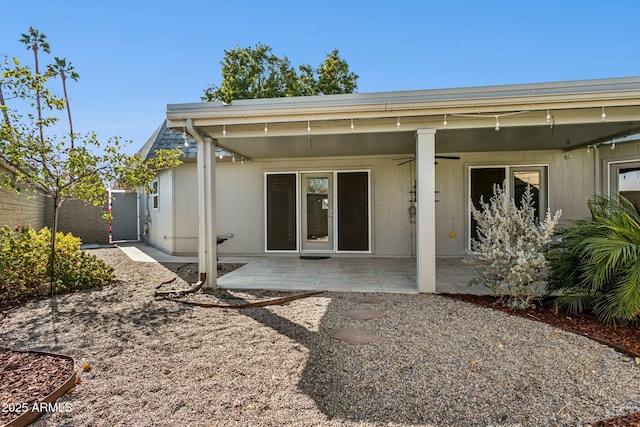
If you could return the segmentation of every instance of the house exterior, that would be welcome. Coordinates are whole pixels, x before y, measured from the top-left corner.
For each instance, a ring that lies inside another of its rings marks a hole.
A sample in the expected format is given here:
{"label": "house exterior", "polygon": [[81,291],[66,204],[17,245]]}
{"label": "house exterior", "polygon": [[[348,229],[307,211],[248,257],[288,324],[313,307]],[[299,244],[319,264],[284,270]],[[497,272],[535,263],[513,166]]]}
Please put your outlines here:
{"label": "house exterior", "polygon": [[218,250],[225,255],[299,256],[321,254],[335,256],[416,257],[418,291],[435,293],[435,257],[462,257],[476,231],[468,205],[490,197],[493,184],[505,184],[516,199],[528,185],[533,187],[539,215],[544,215],[547,209],[563,211],[563,220],[588,216],[587,200],[596,194],[622,192],[638,202],[640,159],[640,142],[632,136],[640,132],[640,77],[597,80],[431,90],[234,101],[231,105],[219,103],[169,104],[166,123],[147,144],[146,151],[189,144],[184,165],[158,174],[155,194],[146,198],[144,230],[147,241],[163,250],[177,254],[198,253],[201,277],[214,286],[215,272],[217,235],[231,236]]}

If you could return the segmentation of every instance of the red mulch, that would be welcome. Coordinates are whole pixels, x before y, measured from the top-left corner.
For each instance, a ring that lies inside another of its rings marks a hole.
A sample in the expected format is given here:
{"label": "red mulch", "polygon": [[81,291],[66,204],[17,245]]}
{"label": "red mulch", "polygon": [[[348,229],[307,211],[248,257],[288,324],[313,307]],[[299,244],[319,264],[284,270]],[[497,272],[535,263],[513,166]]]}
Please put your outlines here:
{"label": "red mulch", "polygon": [[[515,309],[503,305],[496,296],[482,296],[462,294],[441,294],[441,295],[489,308],[499,310],[514,315],[546,323],[555,327],[580,334],[610,346],[617,350],[633,357],[640,357],[640,324],[628,324],[606,325],[590,313],[568,314],[562,311],[557,311],[552,303],[543,301],[534,308],[524,309]],[[640,426],[640,411],[632,414],[598,422],[591,425],[596,426],[621,427]]]}
{"label": "red mulch", "polygon": [[70,360],[59,356],[13,351],[0,347],[0,398],[2,409],[0,413],[0,425],[4,425],[19,417],[23,413],[31,409],[34,403],[43,401],[47,396],[62,386],[74,372],[74,363]]}

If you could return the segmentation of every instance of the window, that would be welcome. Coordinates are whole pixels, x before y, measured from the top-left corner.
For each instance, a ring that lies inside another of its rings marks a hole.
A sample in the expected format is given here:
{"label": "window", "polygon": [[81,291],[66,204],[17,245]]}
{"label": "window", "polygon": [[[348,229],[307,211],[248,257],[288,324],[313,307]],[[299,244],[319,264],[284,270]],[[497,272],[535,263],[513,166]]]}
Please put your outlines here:
{"label": "window", "polygon": [[151,182],[151,191],[150,196],[152,201],[152,205],[153,209],[158,209],[159,207],[159,203],[158,186],[159,184],[157,179]]}
{"label": "window", "polygon": [[269,251],[297,251],[297,173],[268,173],[265,178],[266,192],[265,190],[266,204],[266,249]]}
{"label": "window", "polygon": [[610,164],[610,195],[617,193],[624,197],[633,203],[636,209],[640,210],[640,161],[632,161],[628,162],[614,163]]}
{"label": "window", "polygon": [[[532,194],[536,221],[545,216],[548,204],[548,166],[511,166],[489,167],[472,167],[469,174],[470,186],[470,199],[476,208],[480,208],[480,198],[487,204],[493,194],[493,186],[506,184],[507,188],[515,202],[519,206],[528,185]],[[477,223],[469,211],[469,247],[472,239],[477,239]]]}

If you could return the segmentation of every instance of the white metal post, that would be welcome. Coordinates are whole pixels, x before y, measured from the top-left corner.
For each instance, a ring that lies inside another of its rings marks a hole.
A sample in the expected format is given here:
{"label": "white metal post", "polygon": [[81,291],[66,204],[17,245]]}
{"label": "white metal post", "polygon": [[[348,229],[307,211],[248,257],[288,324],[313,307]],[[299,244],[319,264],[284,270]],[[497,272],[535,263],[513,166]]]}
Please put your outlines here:
{"label": "white metal post", "polygon": [[217,250],[216,246],[217,242],[215,204],[215,147],[212,142],[212,138],[204,138],[204,142],[198,142],[197,168],[198,186],[198,227],[199,231],[198,244],[198,268],[200,274],[206,273],[205,288],[215,288],[217,284]]}
{"label": "white metal post", "polygon": [[417,197],[416,208],[416,246],[417,288],[419,292],[436,293],[436,267],[435,218],[435,129],[418,129],[416,136],[416,172],[417,186],[416,191]]}

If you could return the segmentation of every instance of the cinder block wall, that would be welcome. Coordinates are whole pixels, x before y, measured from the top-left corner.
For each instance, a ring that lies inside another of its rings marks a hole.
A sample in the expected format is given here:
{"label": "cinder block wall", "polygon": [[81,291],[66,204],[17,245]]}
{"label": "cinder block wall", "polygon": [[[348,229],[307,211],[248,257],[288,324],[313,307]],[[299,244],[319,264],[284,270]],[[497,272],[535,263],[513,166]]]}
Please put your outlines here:
{"label": "cinder block wall", "polygon": [[45,204],[46,206],[46,197],[24,191],[19,194],[9,190],[0,189],[0,226],[6,225],[14,229],[17,225],[24,226],[31,225],[34,229],[39,230],[47,224]]}
{"label": "cinder block wall", "polygon": [[[94,206],[91,204],[86,204],[79,200],[69,200],[64,202],[60,210],[58,219],[58,232],[70,233],[81,239],[83,243],[109,243],[109,238],[108,222],[102,218],[103,214],[107,212],[106,206]],[[53,204],[48,200],[46,211],[48,219],[53,217]]]}

